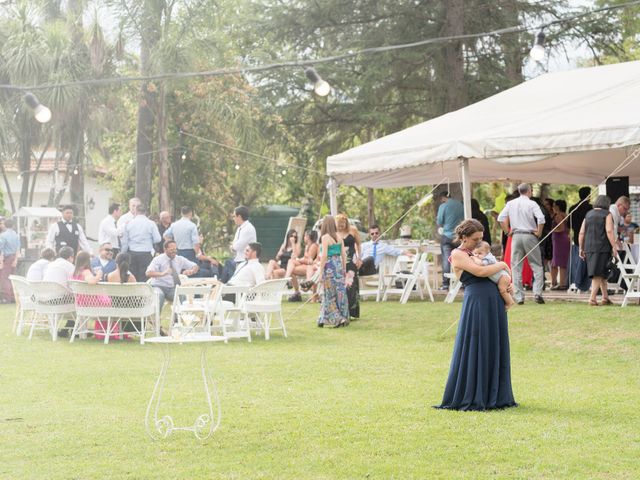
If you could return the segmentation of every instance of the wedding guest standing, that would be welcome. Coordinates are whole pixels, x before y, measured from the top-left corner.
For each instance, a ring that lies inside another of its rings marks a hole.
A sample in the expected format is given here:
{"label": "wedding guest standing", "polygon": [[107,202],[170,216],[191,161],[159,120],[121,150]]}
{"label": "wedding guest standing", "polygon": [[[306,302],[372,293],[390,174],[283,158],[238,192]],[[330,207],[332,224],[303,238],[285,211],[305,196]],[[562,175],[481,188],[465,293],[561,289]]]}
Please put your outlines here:
{"label": "wedding guest standing", "polygon": [[343,242],[346,253],[346,277],[345,282],[346,286],[350,317],[353,318],[359,318],[360,314],[359,297],[359,289],[358,266],[362,264],[360,260],[361,248],[360,236],[355,226],[350,225],[347,215],[340,214],[335,217],[336,223],[338,240]]}
{"label": "wedding guest standing", "polygon": [[349,322],[349,313],[345,282],[346,255],[343,243],[338,240],[334,216],[326,215],[323,220],[321,230],[321,261],[320,266],[321,278],[324,288],[318,325],[320,327],[327,325],[335,327],[347,326]]}
{"label": "wedding guest standing", "polygon": [[464,208],[462,203],[454,198],[450,198],[448,192],[443,192],[439,195],[441,203],[438,209],[437,216],[437,225],[443,229],[441,236],[441,254],[443,273],[443,278],[442,289],[449,289],[449,278],[445,275],[450,273],[449,257],[453,248],[456,246],[454,239],[453,241],[455,227],[464,219]]}
{"label": "wedding guest standing", "polygon": [[567,277],[567,267],[569,262],[570,244],[568,221],[565,220],[567,216],[566,211],[566,202],[563,200],[555,200],[553,210],[553,225],[552,242],[553,246],[551,276],[551,290],[565,290],[568,288]]}
{"label": "wedding guest standing", "polygon": [[221,280],[225,283],[232,277],[237,265],[245,260],[245,249],[251,243],[257,243],[257,236],[255,228],[249,220],[249,209],[244,206],[239,206],[234,209],[233,220],[237,227],[231,249],[234,254],[234,258],[226,261],[224,267]]}
{"label": "wedding guest standing", "polygon": [[498,288],[488,277],[508,267],[503,261],[488,265],[479,265],[472,260],[473,251],[483,239],[483,227],[476,219],[470,219],[463,222],[455,228],[456,237],[461,245],[451,253],[451,261],[454,273],[464,285],[464,298],[447,381],[442,402],[437,408],[460,410],[488,410],[516,406],[511,385],[510,352],[507,318],[504,301],[500,295]]}
{"label": "wedding guest standing", "polygon": [[147,211],[146,206],[139,204],[136,208],[136,216],[125,226],[122,241],[122,253],[129,253],[131,257],[131,272],[139,282],[143,282],[147,281],[146,271],[153,257],[154,250],[154,244],[161,240],[157,225],[146,216]]}
{"label": "wedding guest standing", "polygon": [[15,303],[13,289],[9,276],[14,274],[20,252],[20,238],[13,228],[13,220],[9,218],[5,220],[5,230],[0,235],[0,288],[2,296],[0,299],[1,303]]}
{"label": "wedding guest standing", "polygon": [[107,216],[100,222],[98,232],[98,244],[101,245],[108,243],[112,245],[113,255],[115,256],[119,253],[120,247],[120,238],[117,227],[117,221],[121,215],[120,205],[117,203],[113,203],[109,207]]}

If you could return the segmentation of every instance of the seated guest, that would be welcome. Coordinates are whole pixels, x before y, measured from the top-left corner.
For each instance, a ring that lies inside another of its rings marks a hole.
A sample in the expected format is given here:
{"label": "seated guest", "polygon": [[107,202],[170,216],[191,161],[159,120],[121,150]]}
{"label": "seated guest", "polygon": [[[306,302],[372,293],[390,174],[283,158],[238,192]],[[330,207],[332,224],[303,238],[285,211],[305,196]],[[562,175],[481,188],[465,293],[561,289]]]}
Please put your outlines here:
{"label": "seated guest", "polygon": [[622,233],[621,235],[624,242],[630,243],[634,243],[634,236],[635,232],[638,228],[638,224],[633,221],[633,217],[631,213],[627,213],[624,218],[624,222],[622,226]]}
{"label": "seated guest", "polygon": [[180,284],[179,274],[192,275],[198,271],[198,266],[193,262],[181,256],[177,255],[177,245],[175,241],[170,240],[164,243],[164,253],[153,258],[146,271],[146,276],[150,278],[155,291],[159,293],[159,308],[161,313],[164,304],[165,298],[173,301],[174,298],[175,286]]}
{"label": "seated guest", "polygon": [[291,283],[294,289],[294,294],[289,297],[289,300],[293,302],[297,301],[301,301],[301,297],[299,283],[297,277],[300,276],[307,276],[307,271],[309,266],[313,265],[318,255],[319,250],[319,246],[317,242],[318,232],[314,230],[307,230],[304,235],[304,242],[305,246],[303,258],[293,258],[288,262],[285,274],[285,278],[291,278]]}
{"label": "seated guest", "polygon": [[384,255],[396,256],[404,255],[413,256],[413,253],[395,248],[379,240],[380,234],[380,229],[378,225],[372,225],[369,229],[369,234],[372,240],[362,243],[361,248],[361,265],[359,268],[359,275],[374,275],[378,273],[379,264]]}
{"label": "seated guest", "polygon": [[42,281],[58,283],[68,288],[68,282],[74,273],[75,269],[74,262],[74,251],[72,247],[64,246],[66,247],[61,247],[58,253],[58,258],[53,261],[45,268]]}
{"label": "seated guest", "polygon": [[75,269],[70,279],[84,281],[91,285],[95,285],[104,277],[100,266],[97,267],[94,274],[91,268],[91,257],[89,253],[84,251],[82,251],[77,254],[75,262]]}
{"label": "seated guest", "polygon": [[203,247],[203,237],[201,233],[199,236],[200,252],[197,256],[197,262],[199,269],[195,277],[206,278],[216,277],[220,279],[222,271],[222,265],[216,258],[206,254]]}
{"label": "seated guest", "polygon": [[99,269],[101,270],[102,274],[99,281],[103,281],[109,273],[113,272],[116,268],[116,263],[113,258],[113,248],[111,243],[105,242],[100,247],[99,252],[99,256],[92,259],[90,265],[93,272],[95,272]]}
{"label": "seated guest", "polygon": [[276,255],[275,259],[270,260],[266,272],[266,279],[279,278],[284,278],[289,260],[298,258],[300,253],[300,245],[298,241],[298,235],[296,230],[292,229],[287,232],[285,240],[282,244]]}
{"label": "seated guest", "polygon": [[110,283],[136,283],[136,279],[134,275],[130,273],[129,269],[131,261],[130,255],[126,253],[121,253],[117,255],[115,261],[116,265],[116,269],[108,274],[106,277],[106,281]]}
{"label": "seated guest", "polygon": [[44,271],[49,264],[55,259],[56,255],[54,250],[50,248],[46,248],[42,250],[40,258],[30,266],[27,272],[26,276],[26,280],[31,282],[34,281],[42,281],[43,279]]}
{"label": "seated guest", "polygon": [[238,286],[248,286],[253,287],[265,281],[265,272],[259,261],[259,257],[262,247],[260,243],[252,242],[245,248],[244,255],[246,260],[238,264],[234,273],[230,280],[226,283],[229,285]]}

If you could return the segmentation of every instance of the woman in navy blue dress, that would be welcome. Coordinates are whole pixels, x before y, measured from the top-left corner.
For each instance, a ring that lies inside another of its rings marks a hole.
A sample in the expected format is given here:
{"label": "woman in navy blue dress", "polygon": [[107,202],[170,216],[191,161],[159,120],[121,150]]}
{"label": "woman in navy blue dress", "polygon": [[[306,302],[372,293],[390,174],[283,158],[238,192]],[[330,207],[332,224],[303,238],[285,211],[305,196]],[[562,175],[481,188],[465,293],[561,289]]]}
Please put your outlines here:
{"label": "woman in navy blue dress", "polygon": [[455,231],[460,246],[452,252],[450,259],[453,270],[465,287],[463,304],[447,382],[442,402],[438,408],[461,410],[487,410],[516,406],[511,387],[510,355],[507,320],[505,305],[496,285],[487,277],[507,267],[504,262],[484,266],[474,263],[472,251],[483,238],[483,227],[477,220],[469,219],[459,224]]}

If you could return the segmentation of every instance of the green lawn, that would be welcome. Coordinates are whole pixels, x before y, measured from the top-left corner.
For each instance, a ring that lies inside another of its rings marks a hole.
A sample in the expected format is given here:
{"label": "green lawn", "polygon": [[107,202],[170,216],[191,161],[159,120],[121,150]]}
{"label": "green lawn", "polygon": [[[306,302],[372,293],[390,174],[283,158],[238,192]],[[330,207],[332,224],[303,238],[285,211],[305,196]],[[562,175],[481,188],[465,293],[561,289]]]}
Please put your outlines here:
{"label": "green lawn", "polygon": [[[289,338],[285,340],[277,332],[268,343],[259,337],[251,344],[239,340],[210,346],[209,357],[221,396],[223,414],[220,429],[205,443],[198,442],[189,432],[178,432],[165,441],[151,442],[145,435],[143,417],[161,359],[159,346],[117,341],[107,346],[94,340],[52,343],[42,332],[32,341],[10,334],[13,308],[0,307],[0,456],[0,479],[143,478],[207,479],[440,478],[640,478],[640,310],[636,307],[591,308],[580,304],[559,303],[518,307],[510,313],[513,388],[519,408],[487,413],[439,411],[430,407],[440,402],[456,329],[440,335],[458,315],[461,306],[415,302],[408,304],[364,302],[362,319],[345,329],[316,328],[317,305],[307,305],[288,320]],[[197,376],[200,346],[176,347],[164,402],[179,423],[191,422],[204,406]],[[295,306],[285,305],[287,318],[295,314]]]}

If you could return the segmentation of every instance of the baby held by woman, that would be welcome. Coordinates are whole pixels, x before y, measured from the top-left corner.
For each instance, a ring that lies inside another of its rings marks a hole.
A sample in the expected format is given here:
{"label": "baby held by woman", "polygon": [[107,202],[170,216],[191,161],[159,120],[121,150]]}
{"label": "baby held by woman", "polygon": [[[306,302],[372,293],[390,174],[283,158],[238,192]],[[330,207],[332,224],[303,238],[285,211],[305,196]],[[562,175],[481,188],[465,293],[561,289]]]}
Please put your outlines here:
{"label": "baby held by woman", "polygon": [[[490,280],[497,284],[500,293],[505,303],[505,309],[508,309],[515,304],[515,303],[511,295],[508,291],[508,288],[511,283],[511,278],[509,272],[505,270],[502,270],[490,276]],[[488,243],[483,241],[475,248],[473,257],[471,257],[474,262],[480,265],[488,265],[497,263],[495,256],[490,252],[491,247]]]}

